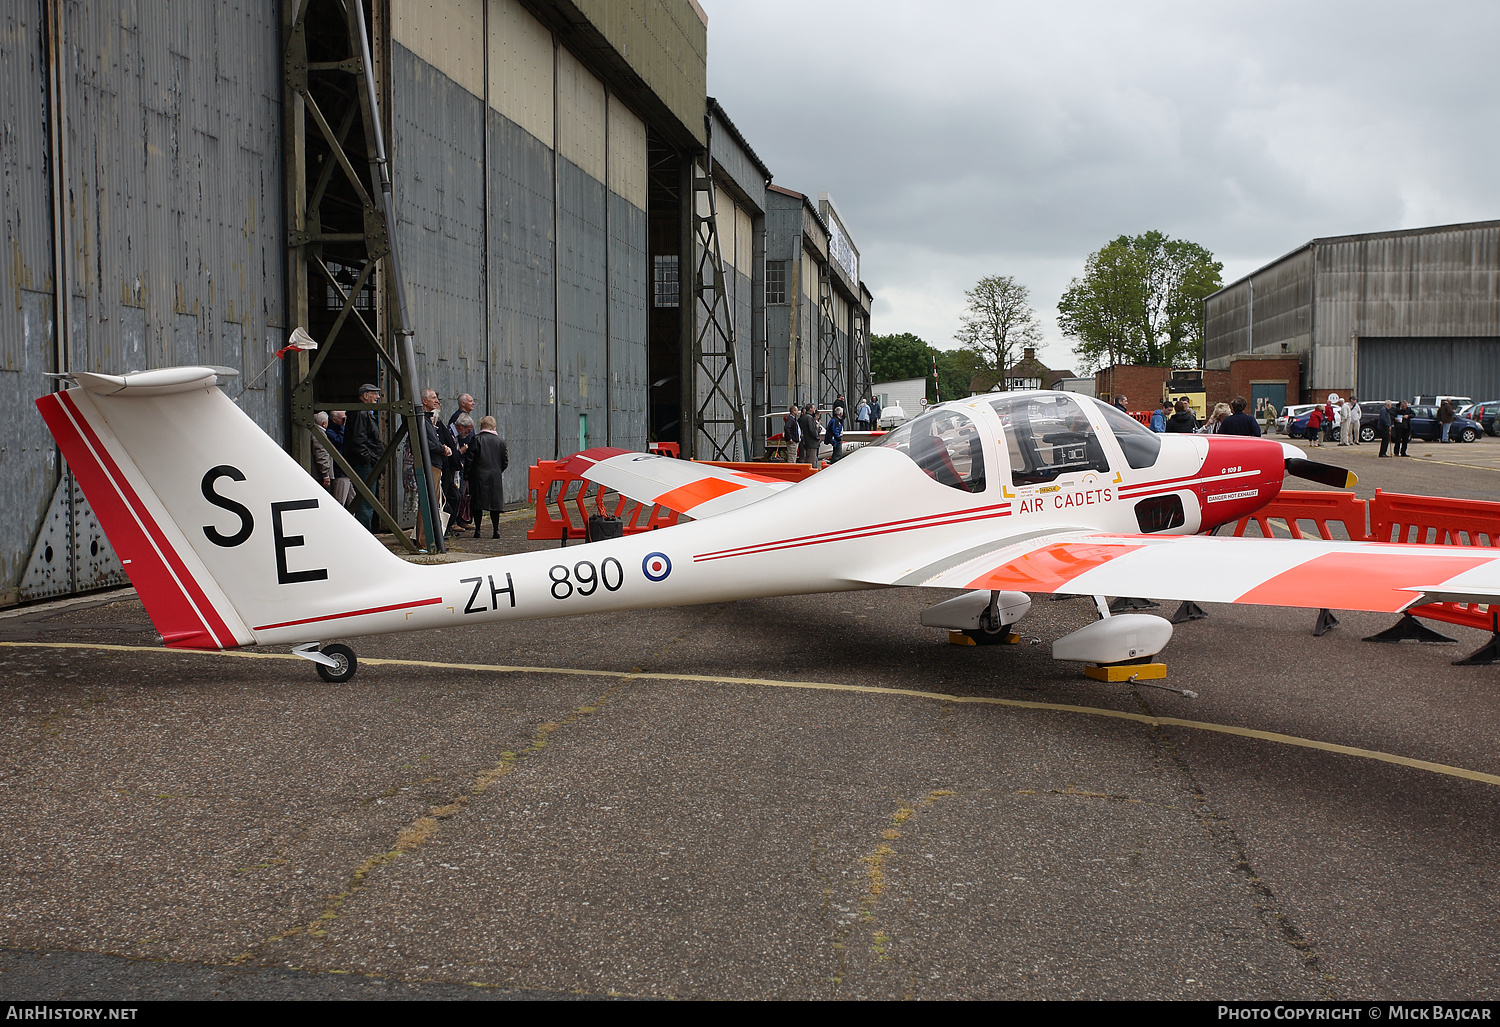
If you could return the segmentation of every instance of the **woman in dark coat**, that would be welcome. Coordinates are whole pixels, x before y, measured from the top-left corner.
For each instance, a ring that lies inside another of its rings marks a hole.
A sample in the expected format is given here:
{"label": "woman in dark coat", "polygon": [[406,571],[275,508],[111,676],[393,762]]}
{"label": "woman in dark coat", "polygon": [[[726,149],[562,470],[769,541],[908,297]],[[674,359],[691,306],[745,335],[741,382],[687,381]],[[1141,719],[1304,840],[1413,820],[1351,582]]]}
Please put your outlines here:
{"label": "woman in dark coat", "polygon": [[504,504],[502,474],[508,464],[507,446],[496,431],[497,423],[491,415],[481,418],[479,431],[475,433],[469,445],[466,459],[465,478],[469,483],[475,539],[479,538],[484,511],[490,511],[493,537],[498,539],[498,519]]}

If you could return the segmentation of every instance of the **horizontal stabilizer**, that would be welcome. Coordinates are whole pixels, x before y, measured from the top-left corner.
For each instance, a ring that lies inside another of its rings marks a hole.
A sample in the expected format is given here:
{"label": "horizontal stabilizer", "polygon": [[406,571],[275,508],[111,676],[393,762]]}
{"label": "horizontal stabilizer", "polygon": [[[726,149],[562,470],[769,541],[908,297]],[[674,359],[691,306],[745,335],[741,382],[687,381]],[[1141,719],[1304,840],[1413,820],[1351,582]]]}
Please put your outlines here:
{"label": "horizontal stabilizer", "polygon": [[563,464],[563,469],[645,504],[654,504],[697,519],[714,516],[755,503],[789,487],[791,483],[749,472],[653,454],[644,454],[616,449],[596,448],[575,454]]}

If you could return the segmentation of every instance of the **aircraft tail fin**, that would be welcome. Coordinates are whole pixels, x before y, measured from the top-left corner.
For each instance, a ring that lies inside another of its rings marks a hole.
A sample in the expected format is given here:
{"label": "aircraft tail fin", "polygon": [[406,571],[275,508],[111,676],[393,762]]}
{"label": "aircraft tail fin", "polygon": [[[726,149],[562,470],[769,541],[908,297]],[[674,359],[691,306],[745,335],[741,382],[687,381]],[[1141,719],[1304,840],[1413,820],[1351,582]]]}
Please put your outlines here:
{"label": "aircraft tail fin", "polygon": [[167,646],[194,649],[225,649],[254,643],[263,631],[339,618],[378,602],[377,590],[388,596],[392,579],[413,568],[388,551],[215,386],[215,369],[185,366],[122,376],[74,373],[80,386],[40,398],[38,407]]}

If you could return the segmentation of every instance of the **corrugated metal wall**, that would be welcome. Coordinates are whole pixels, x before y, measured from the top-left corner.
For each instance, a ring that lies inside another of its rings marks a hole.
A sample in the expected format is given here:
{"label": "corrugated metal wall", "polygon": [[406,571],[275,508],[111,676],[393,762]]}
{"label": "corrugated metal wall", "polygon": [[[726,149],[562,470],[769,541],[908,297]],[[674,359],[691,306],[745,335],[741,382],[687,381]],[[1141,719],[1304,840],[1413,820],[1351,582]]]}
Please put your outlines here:
{"label": "corrugated metal wall", "polygon": [[[1213,295],[1206,302],[1205,362],[1210,369],[1227,369],[1231,359],[1249,353],[1307,353],[1311,347],[1313,324],[1313,249],[1307,247]],[[1252,310],[1254,321],[1252,332],[1250,325]]]}
{"label": "corrugated metal wall", "polygon": [[1479,402],[1500,396],[1500,337],[1478,338],[1363,338],[1359,340],[1359,379],[1355,392],[1363,399],[1411,400],[1418,395],[1467,395]]}
{"label": "corrugated metal wall", "polygon": [[[66,230],[64,277],[71,301],[69,366],[112,373],[180,363],[210,363],[235,367],[242,376],[225,390],[274,438],[283,433],[284,398],[279,367],[253,382],[285,339],[280,93],[281,69],[279,11],[276,5],[243,5],[208,0],[174,5],[166,12],[137,5],[61,3],[60,66],[66,225],[51,224],[52,208],[45,0],[20,0],[5,11],[0,99],[3,124],[6,297],[0,328],[0,390],[7,443],[0,458],[6,516],[0,526],[0,601],[56,593],[56,577],[38,594],[25,580],[48,505],[68,506],[67,490],[58,491],[55,452],[32,401],[50,387],[40,373],[53,369],[53,242]],[[63,588],[108,583],[118,572],[94,566],[95,577]],[[69,507],[79,526],[93,521],[76,503]]]}
{"label": "corrugated metal wall", "polygon": [[426,384],[438,389],[448,410],[463,391],[476,397],[476,413],[495,415],[511,451],[506,496],[524,498],[527,465],[594,444],[645,448],[647,303],[646,126],[571,52],[555,48],[550,31],[513,0],[459,0],[437,5],[398,0],[393,4],[392,161],[409,304]]}
{"label": "corrugated metal wall", "polygon": [[[1438,382],[1465,375],[1464,342],[1500,336],[1500,221],[1426,229],[1321,239],[1211,296],[1206,302],[1206,359],[1208,367],[1222,369],[1251,346],[1247,320],[1253,302],[1253,349],[1258,354],[1285,352],[1302,355],[1306,388],[1313,391],[1356,388],[1361,394],[1371,394],[1374,382],[1385,383],[1378,392],[1414,380]],[[1391,340],[1408,337],[1415,345],[1401,353]],[[1435,342],[1451,339],[1458,349]],[[1433,384],[1441,392],[1456,387]]]}
{"label": "corrugated metal wall", "polygon": [[[1315,320],[1317,348],[1309,375],[1313,388],[1349,388],[1355,381],[1356,338],[1467,339],[1500,335],[1500,221],[1483,224],[1406,233],[1321,240],[1315,242],[1317,275]],[[1430,374],[1440,376],[1450,373],[1449,359],[1430,347],[1421,347],[1401,359],[1404,367],[1420,353],[1434,355]]]}

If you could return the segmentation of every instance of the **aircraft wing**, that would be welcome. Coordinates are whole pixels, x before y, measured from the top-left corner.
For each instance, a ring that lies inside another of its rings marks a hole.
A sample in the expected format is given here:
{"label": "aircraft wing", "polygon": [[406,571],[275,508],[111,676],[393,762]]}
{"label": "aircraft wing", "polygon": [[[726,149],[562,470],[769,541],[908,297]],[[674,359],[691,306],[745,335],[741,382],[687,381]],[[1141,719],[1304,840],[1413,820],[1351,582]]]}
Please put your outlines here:
{"label": "aircraft wing", "polygon": [[1500,603],[1500,550],[1486,547],[1424,546],[1364,542],[1189,536],[1110,534],[1080,531],[1055,531],[931,559],[924,565],[891,577],[887,584],[1110,596],[1391,612],[1432,601]]}
{"label": "aircraft wing", "polygon": [[655,504],[701,520],[755,503],[789,487],[792,483],[753,473],[686,460],[609,448],[595,448],[575,454],[564,465],[565,470],[643,503]]}

